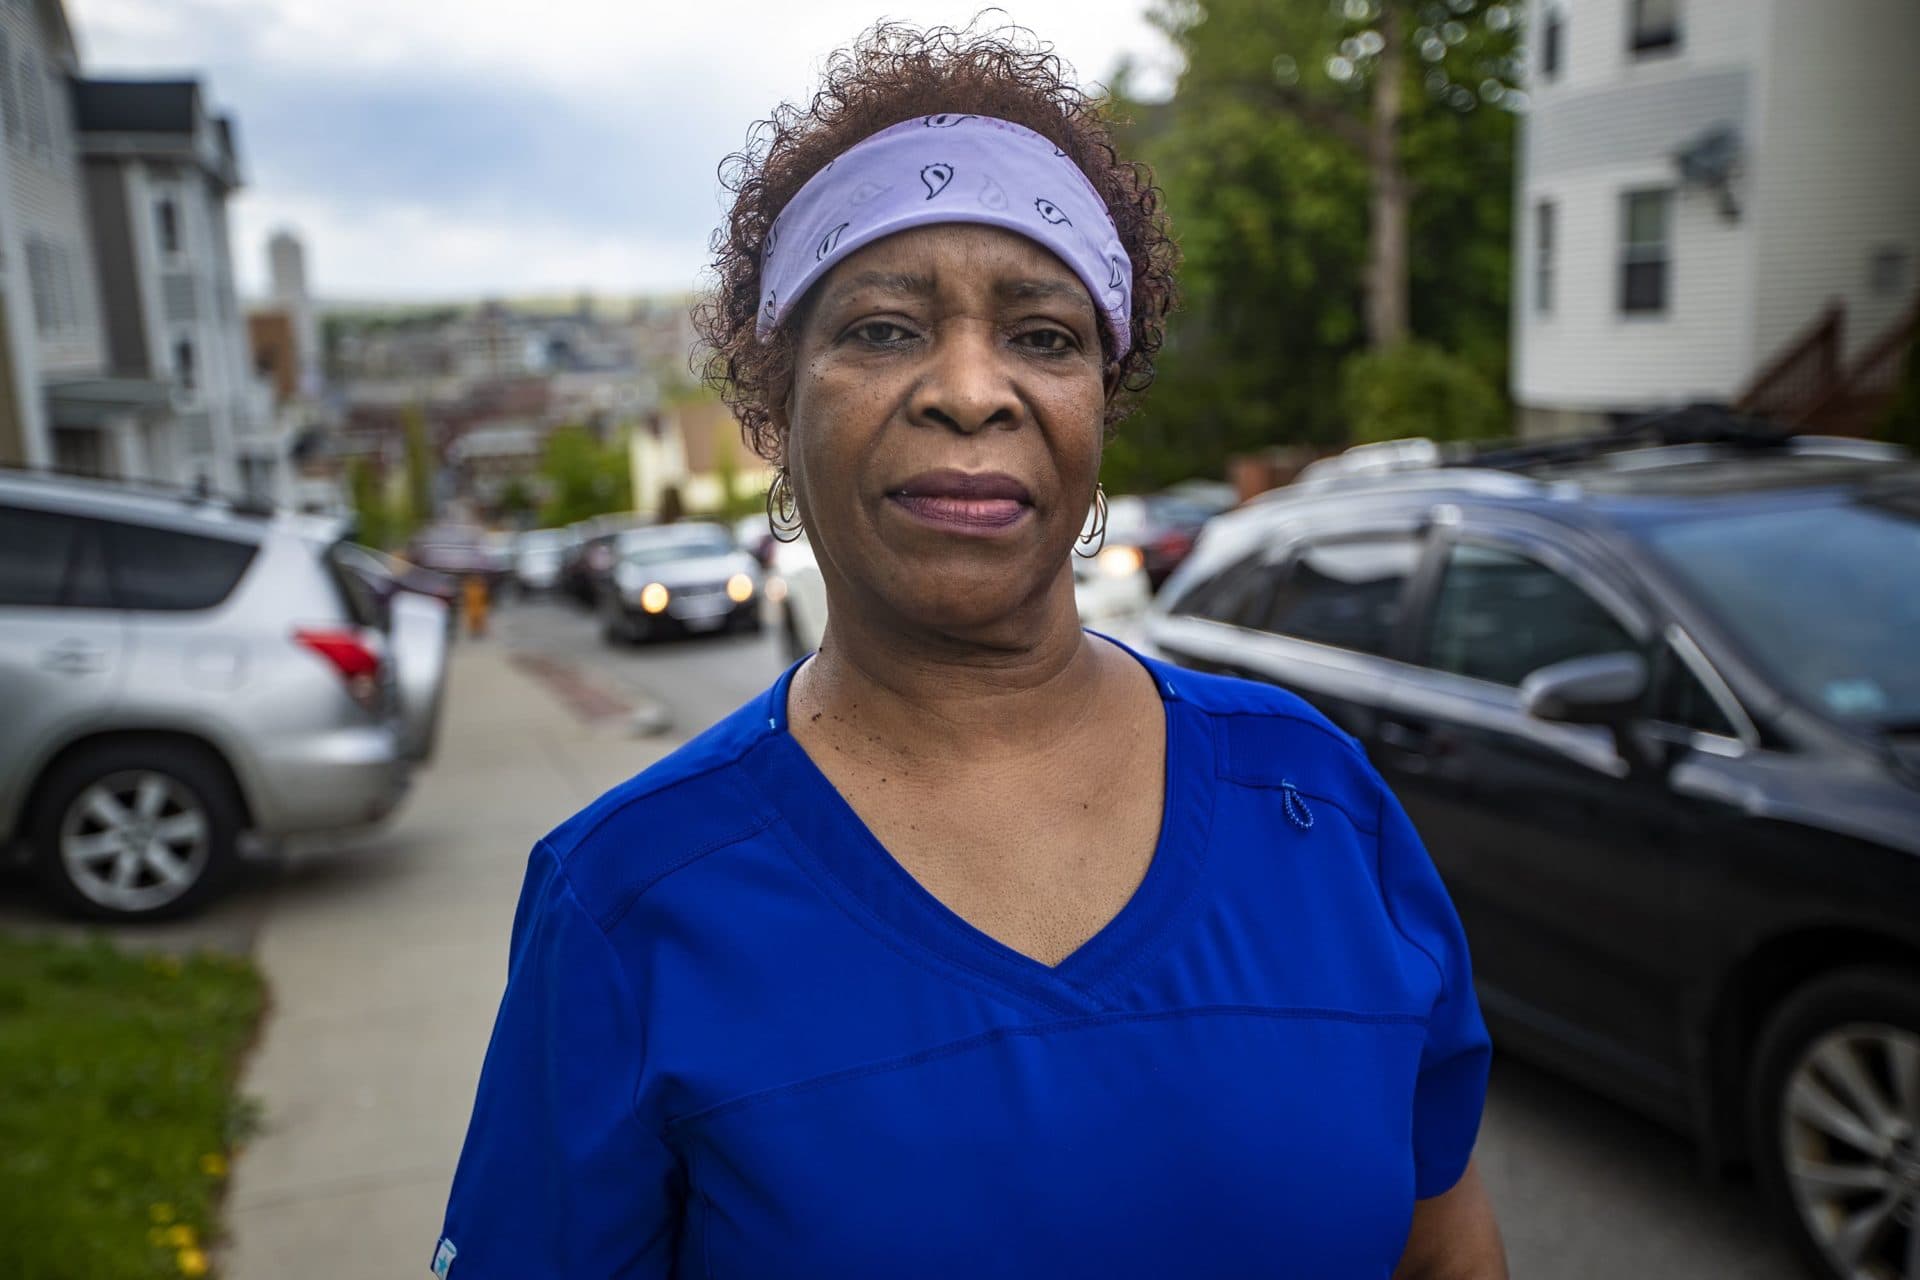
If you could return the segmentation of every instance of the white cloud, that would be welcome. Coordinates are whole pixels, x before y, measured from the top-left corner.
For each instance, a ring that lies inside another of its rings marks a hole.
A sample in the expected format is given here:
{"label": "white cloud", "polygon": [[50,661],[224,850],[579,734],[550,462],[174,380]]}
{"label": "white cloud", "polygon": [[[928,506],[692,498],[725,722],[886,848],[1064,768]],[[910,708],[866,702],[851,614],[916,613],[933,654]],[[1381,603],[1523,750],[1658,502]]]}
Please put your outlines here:
{"label": "white cloud", "polygon": [[[214,103],[237,114],[247,170],[272,179],[243,193],[234,205],[236,265],[244,288],[258,288],[265,234],[282,223],[296,226],[308,240],[316,287],[327,296],[465,295],[533,289],[685,287],[702,265],[710,223],[653,231],[661,240],[613,235],[542,216],[474,215],[420,182],[403,191],[344,191],[332,173],[298,171],[269,138],[248,130],[249,111],[286,117],[287,95],[323,83],[335,94],[443,84],[545,94],[585,117],[615,121],[635,140],[631,155],[586,151],[580,164],[627,164],[671,134],[679,150],[709,145],[714,162],[778,101],[804,96],[827,55],[881,16],[873,0],[726,0],[707,4],[630,0],[133,0],[68,0],[86,68],[91,73],[191,72],[203,75]],[[1147,84],[1166,77],[1170,55],[1141,15],[1149,0],[1011,0],[1003,17],[1030,26],[1072,65],[1083,85],[1105,80],[1127,55],[1143,65]],[[965,24],[981,0],[908,0],[884,12],[915,23]],[[671,119],[656,120],[664,86],[698,86],[667,97],[681,106]],[[338,116],[313,101],[310,127],[325,130]],[[372,152],[383,145],[378,133],[352,141]],[[683,181],[711,181],[709,166]],[[704,199],[681,205],[711,210]]]}
{"label": "white cloud", "polygon": [[[371,300],[434,299],[592,290],[603,293],[676,292],[692,288],[705,253],[704,238],[669,243],[630,235],[587,233],[548,220],[472,218],[426,204],[398,202],[348,210],[331,201],[252,194],[237,200],[232,209],[236,245],[261,246],[276,228],[297,227],[308,244],[310,276],[323,296]],[[239,262],[244,289],[257,289],[265,269],[257,262]]]}

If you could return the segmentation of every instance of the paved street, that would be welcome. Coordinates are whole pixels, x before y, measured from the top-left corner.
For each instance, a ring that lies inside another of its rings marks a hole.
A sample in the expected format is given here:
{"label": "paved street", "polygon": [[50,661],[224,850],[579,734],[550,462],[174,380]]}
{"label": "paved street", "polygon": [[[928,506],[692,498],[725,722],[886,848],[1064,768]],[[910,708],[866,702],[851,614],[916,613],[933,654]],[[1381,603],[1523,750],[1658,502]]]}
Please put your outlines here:
{"label": "paved street", "polygon": [[[424,1274],[504,975],[506,938],[529,846],[546,828],[767,685],[783,662],[773,634],[614,649],[603,646],[590,616],[560,604],[509,604],[488,639],[459,645],[439,752],[393,827],[347,846],[248,870],[237,892],[197,922],[132,935],[142,945],[252,947],[272,987],[270,1017],[243,1084],[262,1104],[263,1127],[236,1164],[226,1215],[235,1236],[223,1260],[229,1280],[339,1280]],[[1687,1144],[1629,1113],[1516,1061],[1498,1062],[1479,1157],[1507,1235],[1515,1276],[1572,1280],[1699,1280],[1706,1277],[1788,1280],[1798,1275],[1763,1226],[1744,1189],[1717,1186],[1697,1176]],[[11,884],[0,888],[0,925],[57,929]],[[674,726],[656,737],[635,733],[633,716],[660,705]]]}

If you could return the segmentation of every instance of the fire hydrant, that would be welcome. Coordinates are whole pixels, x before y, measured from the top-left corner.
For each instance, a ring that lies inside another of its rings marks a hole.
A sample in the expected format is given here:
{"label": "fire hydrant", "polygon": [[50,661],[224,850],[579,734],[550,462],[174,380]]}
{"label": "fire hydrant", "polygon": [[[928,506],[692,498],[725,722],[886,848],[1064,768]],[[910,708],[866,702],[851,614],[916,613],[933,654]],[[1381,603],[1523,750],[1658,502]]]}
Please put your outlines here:
{"label": "fire hydrant", "polygon": [[485,637],[487,630],[489,603],[489,593],[486,581],[482,575],[470,574],[465,577],[463,583],[463,611],[468,633],[473,638]]}

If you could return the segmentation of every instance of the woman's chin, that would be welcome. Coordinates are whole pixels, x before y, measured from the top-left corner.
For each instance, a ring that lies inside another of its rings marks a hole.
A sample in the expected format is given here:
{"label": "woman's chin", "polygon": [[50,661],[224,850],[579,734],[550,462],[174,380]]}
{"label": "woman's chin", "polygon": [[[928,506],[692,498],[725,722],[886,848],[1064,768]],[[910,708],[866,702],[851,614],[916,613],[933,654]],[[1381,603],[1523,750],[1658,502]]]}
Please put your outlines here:
{"label": "woman's chin", "polygon": [[[914,583],[893,600],[895,611],[912,625],[940,632],[980,635],[1008,627],[1030,636],[1055,606],[1052,596],[1060,587],[1052,578],[1030,581],[1024,589],[1004,572],[972,574],[950,572]],[[1070,579],[1064,588],[1071,599]]]}

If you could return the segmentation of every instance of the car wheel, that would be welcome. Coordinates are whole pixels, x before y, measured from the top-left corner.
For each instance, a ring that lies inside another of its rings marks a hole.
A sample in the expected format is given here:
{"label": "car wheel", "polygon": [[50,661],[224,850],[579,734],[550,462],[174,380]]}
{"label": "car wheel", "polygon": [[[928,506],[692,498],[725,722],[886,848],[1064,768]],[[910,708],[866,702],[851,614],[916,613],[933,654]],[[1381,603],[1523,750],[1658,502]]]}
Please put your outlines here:
{"label": "car wheel", "polygon": [[97,918],[154,919],[175,917],[198,909],[218,891],[233,868],[242,810],[227,770],[203,753],[174,744],[127,742],[102,745],[62,762],[46,780],[36,801],[31,842],[39,875],[49,894],[68,911]]}
{"label": "car wheel", "polygon": [[1824,977],[1797,991],[1773,1016],[1759,1042],[1749,1102],[1749,1136],[1761,1189],[1808,1259],[1833,1280],[1897,1280],[1920,1274],[1920,975],[1891,969],[1859,969]]}

